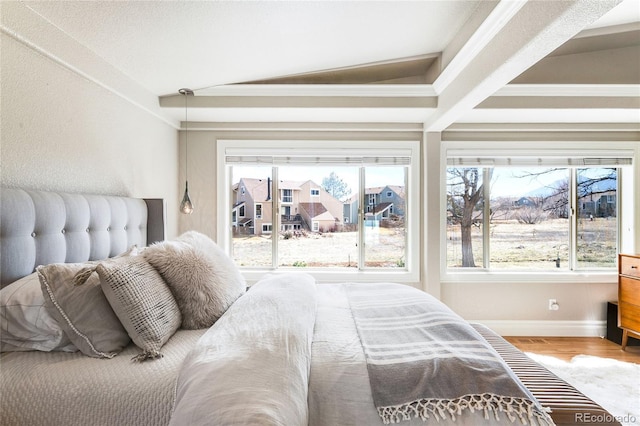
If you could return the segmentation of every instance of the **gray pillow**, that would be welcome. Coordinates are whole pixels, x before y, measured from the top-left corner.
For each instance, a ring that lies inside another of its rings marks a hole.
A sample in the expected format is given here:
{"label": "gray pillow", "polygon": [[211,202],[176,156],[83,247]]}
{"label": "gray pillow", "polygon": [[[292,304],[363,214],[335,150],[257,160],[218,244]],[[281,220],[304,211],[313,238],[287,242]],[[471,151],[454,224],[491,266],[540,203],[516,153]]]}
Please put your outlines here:
{"label": "gray pillow", "polygon": [[179,327],[181,322],[181,314],[174,298],[166,283],[156,270],[141,256],[130,256],[99,264],[96,268],[99,276],[103,292],[120,321],[133,341],[143,352],[133,359],[139,361],[161,357],[160,349]]}
{"label": "gray pillow", "polygon": [[78,273],[92,270],[96,264],[82,263],[59,263],[40,266],[36,269],[40,280],[40,284],[45,301],[45,306],[50,314],[59,324],[73,344],[84,354],[92,357],[103,358],[112,358],[124,348],[131,340],[104,295],[97,274],[93,273],[80,285],[76,284],[75,278]]}
{"label": "gray pillow", "polygon": [[64,351],[73,352],[78,350],[71,342],[57,320],[53,318],[47,309],[38,274],[35,272],[16,281],[0,290],[0,348],[1,352],[10,351],[28,351],[32,350],[47,351]]}
{"label": "gray pillow", "polygon": [[176,241],[166,241],[154,244],[144,250],[143,255],[160,273],[169,286],[180,308],[182,315],[182,329],[199,329],[209,327],[246,291],[246,283],[239,270],[225,252],[218,247],[215,242],[205,235],[194,231],[190,231],[180,236]]}

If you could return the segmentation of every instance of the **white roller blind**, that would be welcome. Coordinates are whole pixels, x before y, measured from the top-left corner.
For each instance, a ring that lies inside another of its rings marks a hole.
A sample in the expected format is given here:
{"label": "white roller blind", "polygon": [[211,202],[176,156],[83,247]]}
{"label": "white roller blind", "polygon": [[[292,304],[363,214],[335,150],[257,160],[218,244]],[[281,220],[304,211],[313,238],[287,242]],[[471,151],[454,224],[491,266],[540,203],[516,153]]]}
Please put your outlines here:
{"label": "white roller blind", "polygon": [[411,150],[404,148],[391,149],[371,148],[357,148],[343,149],[329,148],[325,149],[321,148],[261,148],[227,147],[225,151],[225,163],[230,164],[253,164],[296,165],[409,165],[411,161]]}
{"label": "white roller blind", "polygon": [[633,164],[634,154],[632,150],[622,150],[618,149],[606,150],[563,151],[549,150],[503,150],[489,149],[485,150],[479,149],[449,149],[447,153],[447,166],[487,167],[497,166],[532,167],[573,167],[577,168],[594,167],[616,167],[629,166]]}

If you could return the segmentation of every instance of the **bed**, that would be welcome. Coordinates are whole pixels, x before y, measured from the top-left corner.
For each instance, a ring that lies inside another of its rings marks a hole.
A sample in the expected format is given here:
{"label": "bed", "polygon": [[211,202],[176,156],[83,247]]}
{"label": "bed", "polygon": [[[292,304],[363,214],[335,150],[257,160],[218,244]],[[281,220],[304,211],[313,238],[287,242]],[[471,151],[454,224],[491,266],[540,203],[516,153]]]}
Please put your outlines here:
{"label": "bed", "polygon": [[[164,202],[121,197],[56,193],[2,187],[0,228],[2,303],[2,355],[0,359],[0,422],[4,425],[94,424],[189,425],[203,424],[312,425],[445,424],[468,425],[534,424],[618,424],[615,418],[583,394],[536,363],[485,326],[468,323],[429,295],[407,286],[390,283],[362,284],[323,284],[304,273],[268,274],[248,290],[240,273],[213,241],[194,231],[168,241],[164,239]],[[30,301],[17,303],[18,295]]]}

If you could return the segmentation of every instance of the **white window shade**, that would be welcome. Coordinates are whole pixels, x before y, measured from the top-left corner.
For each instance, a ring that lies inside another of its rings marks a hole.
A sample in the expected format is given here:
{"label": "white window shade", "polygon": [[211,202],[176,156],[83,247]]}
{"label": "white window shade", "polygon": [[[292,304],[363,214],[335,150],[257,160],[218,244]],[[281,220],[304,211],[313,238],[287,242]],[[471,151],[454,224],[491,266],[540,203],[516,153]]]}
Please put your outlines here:
{"label": "white window shade", "polygon": [[569,167],[574,168],[597,167],[613,167],[632,166],[634,158],[634,152],[630,150],[615,149],[611,150],[581,150],[578,156],[575,151],[567,152],[548,150],[523,150],[519,152],[515,150],[450,149],[446,152],[448,166],[490,167],[494,166],[533,167]]}
{"label": "white window shade", "polygon": [[[395,149],[365,148],[340,149],[332,148],[325,149],[319,148],[293,148],[283,149],[275,148],[260,150],[254,148],[230,147],[225,150],[225,163],[232,164],[301,165],[411,165],[412,149],[400,148]],[[296,152],[292,156],[292,151]]]}

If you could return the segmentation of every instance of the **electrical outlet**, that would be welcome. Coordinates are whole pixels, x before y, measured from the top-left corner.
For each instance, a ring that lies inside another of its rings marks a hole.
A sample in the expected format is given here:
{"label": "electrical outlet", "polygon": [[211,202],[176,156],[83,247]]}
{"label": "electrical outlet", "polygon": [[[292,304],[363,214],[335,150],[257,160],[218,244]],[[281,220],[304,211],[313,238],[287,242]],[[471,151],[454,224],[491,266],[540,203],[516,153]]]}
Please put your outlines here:
{"label": "electrical outlet", "polygon": [[559,310],[559,304],[558,304],[556,299],[549,299],[548,304],[548,309],[554,311]]}

